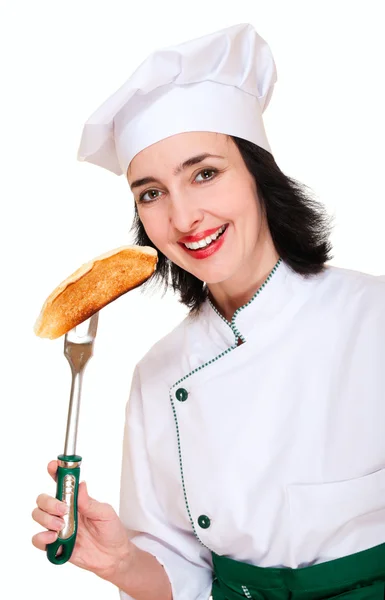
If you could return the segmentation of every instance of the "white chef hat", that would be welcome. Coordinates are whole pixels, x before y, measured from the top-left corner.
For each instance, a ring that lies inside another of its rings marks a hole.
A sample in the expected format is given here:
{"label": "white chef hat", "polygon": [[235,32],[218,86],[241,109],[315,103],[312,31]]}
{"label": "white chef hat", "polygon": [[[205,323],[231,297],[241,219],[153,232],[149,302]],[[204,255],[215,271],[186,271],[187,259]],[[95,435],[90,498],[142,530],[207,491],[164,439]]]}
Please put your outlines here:
{"label": "white chef hat", "polygon": [[270,48],[250,24],[239,24],[185,43],[154,52],[139,67],[126,82],[93,113],[84,126],[78,153],[78,160],[87,161],[107,169],[118,175],[125,174],[133,157],[143,149],[161,140],[178,133],[196,131],[208,131],[232,135],[248,140],[269,151],[270,147],[265,132],[262,115],[268,104],[277,78],[275,64]]}

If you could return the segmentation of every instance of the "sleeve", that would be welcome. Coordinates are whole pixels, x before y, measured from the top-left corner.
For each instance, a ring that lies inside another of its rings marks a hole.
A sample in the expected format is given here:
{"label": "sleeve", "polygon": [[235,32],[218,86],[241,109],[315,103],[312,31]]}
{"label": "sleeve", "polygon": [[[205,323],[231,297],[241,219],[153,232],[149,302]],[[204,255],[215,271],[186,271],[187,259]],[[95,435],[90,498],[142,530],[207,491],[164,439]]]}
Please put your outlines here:
{"label": "sleeve", "polygon": [[[199,542],[193,534],[174,527],[160,505],[152,482],[143,423],[143,410],[138,365],[134,371],[129,399],[126,409],[123,445],[119,516],[127,529],[131,540],[137,547],[152,554],[163,566],[171,582],[173,600],[208,600],[211,594],[212,582],[212,565],[211,552]],[[135,600],[120,589],[120,600]]]}

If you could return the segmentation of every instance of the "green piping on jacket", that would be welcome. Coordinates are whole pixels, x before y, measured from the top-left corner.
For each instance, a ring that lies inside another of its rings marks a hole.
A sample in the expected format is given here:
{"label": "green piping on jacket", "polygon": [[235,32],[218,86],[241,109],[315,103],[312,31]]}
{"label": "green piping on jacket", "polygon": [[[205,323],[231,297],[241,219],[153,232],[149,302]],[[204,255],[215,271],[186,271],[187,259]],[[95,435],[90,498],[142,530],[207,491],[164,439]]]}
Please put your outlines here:
{"label": "green piping on jacket", "polygon": [[178,420],[176,412],[175,405],[172,393],[175,387],[179,385],[191,376],[215,362],[233,350],[237,348],[239,337],[244,342],[246,341],[240,333],[235,325],[235,320],[238,314],[245,308],[253,302],[253,301],[260,293],[271,279],[281,263],[283,259],[279,258],[279,259],[269,275],[251,299],[247,303],[236,310],[232,318],[231,322],[227,321],[219,312],[209,300],[210,305],[213,309],[225,322],[231,329],[235,336],[235,341],[233,345],[220,354],[187,374],[180,379],[171,387],[169,392],[171,404],[175,422],[178,448],[179,464],[183,491],[185,503],[190,522],[194,533],[199,542],[205,547],[211,551],[200,539],[197,533],[190,509],[187,496],[184,477],[181,443]]}

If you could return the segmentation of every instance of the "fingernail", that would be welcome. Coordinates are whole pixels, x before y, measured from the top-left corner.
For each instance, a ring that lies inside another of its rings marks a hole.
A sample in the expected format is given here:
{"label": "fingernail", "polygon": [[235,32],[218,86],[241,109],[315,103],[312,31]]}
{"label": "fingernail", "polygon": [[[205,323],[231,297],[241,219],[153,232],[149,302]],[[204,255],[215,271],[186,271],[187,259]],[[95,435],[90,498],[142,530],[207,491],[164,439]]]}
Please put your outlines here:
{"label": "fingernail", "polygon": [[69,511],[69,507],[64,503],[60,503],[58,507],[59,513],[65,515],[63,514],[67,514]]}
{"label": "fingernail", "polygon": [[55,530],[57,527],[60,531],[65,525],[65,524],[64,520],[59,518],[55,518],[54,520]]}

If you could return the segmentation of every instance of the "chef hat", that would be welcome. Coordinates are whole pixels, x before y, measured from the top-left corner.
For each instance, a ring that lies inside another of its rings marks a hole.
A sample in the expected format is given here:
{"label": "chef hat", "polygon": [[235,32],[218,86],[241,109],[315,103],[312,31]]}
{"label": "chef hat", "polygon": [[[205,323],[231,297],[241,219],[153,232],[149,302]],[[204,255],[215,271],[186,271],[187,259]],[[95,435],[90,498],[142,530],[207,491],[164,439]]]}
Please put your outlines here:
{"label": "chef hat", "polygon": [[276,68],[270,48],[250,24],[239,24],[185,43],[154,52],[144,61],[126,82],[93,113],[84,126],[78,156],[80,161],[87,161],[105,168],[118,175],[125,174],[133,157],[143,149],[161,140],[178,133],[196,131],[208,131],[232,135],[248,140],[269,151],[270,147],[265,132],[262,115],[270,100],[276,78]]}

